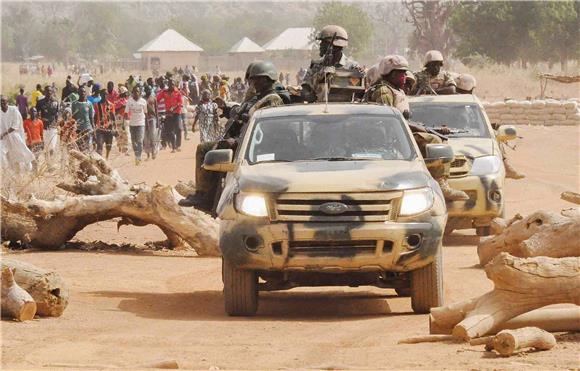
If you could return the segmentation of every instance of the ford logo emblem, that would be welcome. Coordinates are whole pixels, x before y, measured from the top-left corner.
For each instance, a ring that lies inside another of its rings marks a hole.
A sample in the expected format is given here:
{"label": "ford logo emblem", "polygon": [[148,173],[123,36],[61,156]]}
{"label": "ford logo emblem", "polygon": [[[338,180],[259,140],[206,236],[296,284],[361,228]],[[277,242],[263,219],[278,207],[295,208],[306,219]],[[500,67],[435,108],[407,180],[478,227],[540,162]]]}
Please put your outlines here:
{"label": "ford logo emblem", "polygon": [[348,211],[348,206],[342,203],[338,202],[328,202],[321,205],[320,209],[323,213],[331,215],[337,215],[342,214]]}

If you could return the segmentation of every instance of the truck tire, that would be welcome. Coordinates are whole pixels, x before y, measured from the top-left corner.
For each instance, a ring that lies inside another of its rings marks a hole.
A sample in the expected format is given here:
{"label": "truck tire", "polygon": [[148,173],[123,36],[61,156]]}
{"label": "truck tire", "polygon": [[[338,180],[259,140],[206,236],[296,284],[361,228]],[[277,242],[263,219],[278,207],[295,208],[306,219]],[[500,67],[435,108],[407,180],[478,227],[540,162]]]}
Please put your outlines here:
{"label": "truck tire", "polygon": [[235,266],[224,259],[223,262],[223,276],[224,288],[225,310],[228,315],[233,316],[252,316],[256,314],[258,307],[258,278],[256,272],[249,270],[245,270],[237,269]]}
{"label": "truck tire", "polygon": [[427,266],[411,271],[411,302],[412,308],[415,313],[429,313],[431,308],[435,307],[442,306],[444,301],[443,297],[442,256],[441,246],[439,246],[433,262]]}

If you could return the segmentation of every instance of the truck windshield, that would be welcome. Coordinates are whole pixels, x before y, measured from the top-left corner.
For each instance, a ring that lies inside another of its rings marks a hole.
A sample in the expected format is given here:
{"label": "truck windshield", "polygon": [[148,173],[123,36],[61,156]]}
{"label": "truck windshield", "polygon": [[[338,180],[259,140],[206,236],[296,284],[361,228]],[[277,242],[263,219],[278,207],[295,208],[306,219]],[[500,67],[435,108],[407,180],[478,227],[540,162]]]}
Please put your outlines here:
{"label": "truck windshield", "polygon": [[252,164],[264,162],[313,161],[344,161],[367,160],[409,160],[415,157],[415,152],[401,120],[395,116],[361,115],[354,116],[346,115],[309,115],[307,116],[288,116],[276,118],[265,118],[256,122],[253,128],[247,148],[246,159]]}
{"label": "truck windshield", "polygon": [[426,126],[436,128],[446,126],[452,130],[450,137],[472,137],[489,138],[490,134],[480,108],[477,104],[465,103],[434,103],[410,102],[411,120],[425,124]]}

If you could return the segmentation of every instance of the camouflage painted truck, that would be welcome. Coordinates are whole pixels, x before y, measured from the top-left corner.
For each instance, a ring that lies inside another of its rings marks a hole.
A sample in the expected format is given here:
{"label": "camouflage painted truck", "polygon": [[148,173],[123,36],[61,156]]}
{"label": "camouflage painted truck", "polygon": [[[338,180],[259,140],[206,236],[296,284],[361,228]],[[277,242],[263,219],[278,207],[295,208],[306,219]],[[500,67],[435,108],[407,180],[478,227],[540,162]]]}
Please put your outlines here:
{"label": "camouflage painted truck", "polygon": [[476,96],[469,94],[429,96],[427,95],[410,98],[411,119],[436,129],[445,126],[450,129],[448,144],[452,147],[455,157],[451,164],[449,184],[452,188],[464,191],[469,196],[469,200],[447,202],[449,219],[447,223],[446,234],[450,233],[455,229],[466,229],[475,228],[477,235],[488,235],[490,231],[490,223],[493,218],[504,215],[505,209],[504,191],[505,173],[500,144],[516,138],[516,130],[513,126],[503,125],[494,131],[482,105]]}
{"label": "camouflage painted truck", "polygon": [[[253,315],[257,312],[259,291],[282,290],[302,286],[374,286],[382,288],[394,288],[402,295],[410,295],[414,312],[425,313],[443,302],[441,243],[447,217],[444,199],[440,189],[427,170],[423,159],[401,114],[388,106],[349,104],[283,106],[258,110],[252,117],[243,140],[235,153],[231,150],[214,150],[205,155],[204,168],[226,173],[223,192],[217,206],[217,214],[220,220],[220,248],[223,254],[223,280],[226,312],[230,315]],[[432,161],[450,162],[454,157],[449,145],[430,145],[427,152]]]}

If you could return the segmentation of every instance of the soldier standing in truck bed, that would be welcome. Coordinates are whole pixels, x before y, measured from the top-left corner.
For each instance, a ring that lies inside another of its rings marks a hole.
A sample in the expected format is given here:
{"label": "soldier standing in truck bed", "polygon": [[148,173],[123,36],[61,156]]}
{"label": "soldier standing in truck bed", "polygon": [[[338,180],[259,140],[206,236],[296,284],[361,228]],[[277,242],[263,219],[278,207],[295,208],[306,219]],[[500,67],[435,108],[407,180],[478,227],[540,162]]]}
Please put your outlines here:
{"label": "soldier standing in truck bed", "polygon": [[[390,55],[383,58],[378,66],[379,80],[365,92],[364,101],[387,105],[395,108],[401,112],[406,119],[410,119],[410,110],[408,101],[405,93],[403,89],[406,81],[408,68],[408,62],[404,57],[397,55]],[[449,164],[431,164],[427,163],[427,167],[432,176],[438,183],[446,200],[450,201],[470,199],[465,192],[451,188],[447,181],[449,176],[450,168]],[[426,145],[443,143],[442,138],[432,133],[427,133],[423,127],[415,123],[409,122],[409,126],[423,156],[426,157]]]}
{"label": "soldier standing in truck bed", "polygon": [[456,83],[449,72],[441,70],[443,63],[443,58],[442,53],[436,50],[430,50],[425,54],[423,70],[415,73],[416,85],[412,91],[412,95],[428,95],[430,94],[439,95],[456,94]]}
{"label": "soldier standing in truck bed", "polygon": [[318,72],[326,66],[332,66],[336,68],[341,68],[349,70],[357,70],[362,72],[362,69],[357,62],[347,57],[343,52],[343,48],[348,45],[348,35],[345,29],[336,25],[328,25],[322,28],[316,39],[320,42],[319,51],[320,59],[312,60],[310,65],[301,83],[302,88],[301,95],[304,101],[311,103],[317,100],[316,92],[319,82],[315,80]]}
{"label": "soldier standing in truck bed", "polygon": [[202,165],[206,154],[210,151],[217,148],[236,148],[250,118],[255,111],[261,108],[283,105],[283,101],[274,87],[279,74],[272,62],[253,62],[248,69],[248,80],[256,93],[240,105],[227,110],[228,121],[221,141],[208,142],[198,145],[196,152],[196,192],[179,201],[180,206],[196,208],[211,214],[214,201],[219,190],[219,183],[221,174],[203,169]]}

